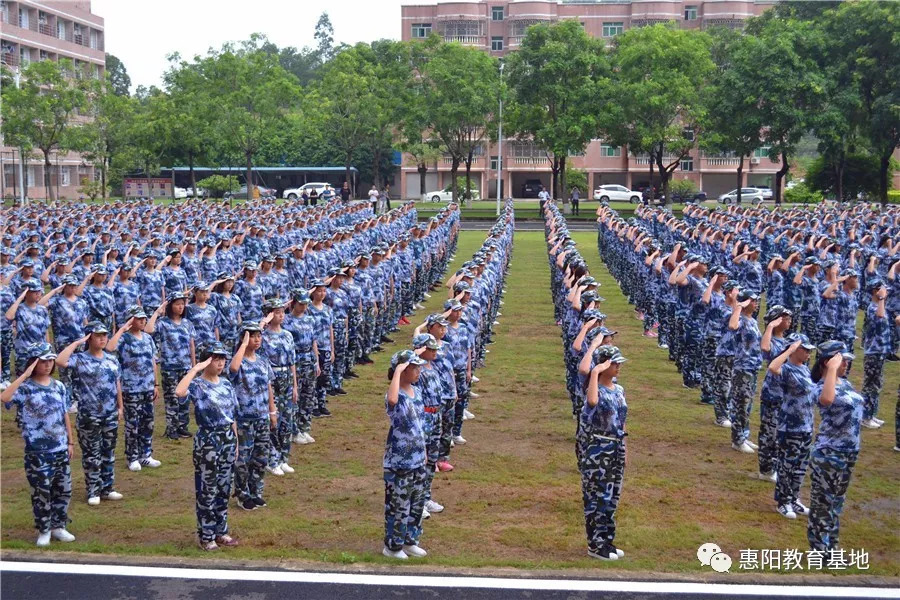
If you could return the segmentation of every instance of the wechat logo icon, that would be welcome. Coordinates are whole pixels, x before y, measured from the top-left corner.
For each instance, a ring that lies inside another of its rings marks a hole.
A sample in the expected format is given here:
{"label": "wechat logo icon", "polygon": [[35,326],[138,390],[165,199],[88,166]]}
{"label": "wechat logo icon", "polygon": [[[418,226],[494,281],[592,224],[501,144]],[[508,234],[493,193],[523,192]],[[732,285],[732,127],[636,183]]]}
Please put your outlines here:
{"label": "wechat logo icon", "polygon": [[732,560],[730,556],[724,553],[718,545],[713,543],[705,543],[698,548],[697,553],[697,558],[702,566],[709,566],[715,571],[721,573],[729,572],[732,565]]}

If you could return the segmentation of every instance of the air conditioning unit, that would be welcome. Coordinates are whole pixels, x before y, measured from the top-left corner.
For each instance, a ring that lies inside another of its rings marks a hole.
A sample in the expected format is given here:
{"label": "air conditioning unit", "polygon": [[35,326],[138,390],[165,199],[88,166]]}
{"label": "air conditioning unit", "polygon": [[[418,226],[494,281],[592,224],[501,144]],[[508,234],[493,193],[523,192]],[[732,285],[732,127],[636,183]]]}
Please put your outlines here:
{"label": "air conditioning unit", "polygon": [[756,165],[760,164],[760,158],[756,157],[752,157],[750,161],[751,164]]}

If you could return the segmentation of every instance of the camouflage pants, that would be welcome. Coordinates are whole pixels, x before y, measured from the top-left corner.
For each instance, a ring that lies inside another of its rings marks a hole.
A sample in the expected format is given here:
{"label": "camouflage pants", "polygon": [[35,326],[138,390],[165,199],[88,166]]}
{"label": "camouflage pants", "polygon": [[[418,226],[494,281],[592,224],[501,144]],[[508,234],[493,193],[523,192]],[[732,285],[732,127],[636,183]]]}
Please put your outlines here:
{"label": "camouflage pants", "polygon": [[733,374],[731,390],[731,438],[733,444],[740,445],[747,439],[749,430],[749,415],[756,392],[757,382],[757,372],[736,371]]}
{"label": "camouflage pants", "polygon": [[296,365],[298,389],[298,401],[295,413],[294,425],[292,428],[293,433],[308,433],[311,429],[311,414],[316,405],[316,390],[315,363],[311,361],[298,363]]}
{"label": "camouflage pants", "polygon": [[331,350],[325,350],[319,349],[319,359],[320,373],[316,380],[315,390],[316,400],[315,408],[321,409],[326,407],[327,403],[327,391],[331,389],[331,375],[333,364],[331,361]]}
{"label": "camouflage pants", "polygon": [[271,435],[271,446],[268,463],[273,468],[289,461],[293,433],[292,429],[298,405],[293,400],[293,372],[289,369],[275,370],[275,379],[273,383],[273,390],[278,416],[277,424]]}
{"label": "camouflage pants", "polygon": [[850,480],[858,455],[856,451],[845,452],[824,448],[812,450],[811,459],[811,499],[807,535],[812,550],[829,550],[839,546],[839,521]]}
{"label": "camouflage pants", "polygon": [[270,431],[268,418],[262,418],[248,421],[238,421],[237,425],[238,435],[238,455],[234,462],[235,495],[242,501],[261,498],[265,484],[263,480],[270,450]]}
{"label": "camouflage pants", "polygon": [[197,531],[201,542],[207,542],[228,533],[227,513],[232,487],[232,480],[235,468],[235,457],[236,447],[234,431],[229,427],[211,429],[199,428],[194,437],[193,448],[193,459],[196,496]]}
{"label": "camouflage pants", "polygon": [[331,389],[337,389],[342,387],[343,380],[345,371],[348,367],[348,343],[346,323],[343,320],[335,319],[333,328],[334,334],[334,362],[330,374],[330,381]]}
{"label": "camouflage pants", "polygon": [[164,399],[166,423],[165,435],[169,437],[178,437],[179,433],[187,432],[189,420],[189,403],[187,397],[181,399],[174,393],[179,382],[187,373],[187,369],[161,370],[162,391]]}
{"label": "camouflage pants", "polygon": [[0,335],[0,381],[13,381],[11,363],[13,347],[13,337],[8,323],[4,323]]}
{"label": "camouflage pants", "polygon": [[877,416],[879,405],[879,398],[884,379],[884,369],[885,355],[877,354],[866,354],[864,358],[864,375],[863,380],[862,395],[864,399],[864,406],[863,419],[870,419]]}
{"label": "camouflage pants", "polygon": [[682,348],[683,357],[682,360],[682,374],[684,386],[695,387],[701,383],[702,379],[701,373],[702,357],[700,353],[703,340],[702,334],[696,323],[688,323],[684,329],[684,344]]}
{"label": "camouflage pants", "polygon": [[774,495],[777,506],[791,503],[799,500],[799,492],[809,464],[810,448],[812,441],[812,433],[791,433],[779,432],[777,437],[778,451],[776,463],[777,469],[777,478]]}
{"label": "camouflage pants", "polygon": [[431,487],[435,472],[435,465],[439,459],[439,455],[442,427],[440,407],[437,407],[437,412],[424,412],[424,427],[426,439],[426,464],[425,501],[431,500]]}
{"label": "camouflage pants", "polygon": [[441,416],[441,433],[439,449],[440,460],[448,460],[450,453],[450,445],[453,435],[453,430],[455,422],[455,412],[456,398],[442,399]]}
{"label": "camouflage pants", "polygon": [[373,308],[370,307],[365,310],[360,327],[361,335],[360,344],[361,346],[361,354],[369,354],[375,345],[373,337],[374,335],[374,331],[375,313]]}
{"label": "camouflage pants", "polygon": [[123,392],[123,399],[125,430],[125,454],[127,462],[142,461],[150,457],[152,453],[152,436],[154,424],[154,391],[133,393]]}
{"label": "camouflage pants", "polygon": [[579,467],[581,473],[586,533],[589,550],[596,552],[606,543],[614,539],[616,530],[615,515],[622,488],[624,472],[625,447],[624,442],[598,438],[586,433],[579,436],[581,445]]}
{"label": "camouflage pants", "polygon": [[67,512],[72,493],[71,469],[67,450],[57,452],[25,452],[24,457],[24,465],[26,477],[31,489],[31,496],[35,527],[40,532],[44,533],[56,528],[65,528],[69,521]]}
{"label": "camouflage pants", "polygon": [[384,545],[393,551],[398,551],[405,545],[417,545],[422,532],[422,519],[425,497],[426,466],[414,469],[406,470],[384,469],[385,495],[385,528]]}
{"label": "camouflage pants", "polygon": [[734,356],[716,356],[714,364],[711,391],[714,404],[714,410],[717,421],[722,421],[729,418],[731,411],[731,394]]}
{"label": "camouflage pants", "polygon": [[822,339],[818,323],[818,315],[801,315],[800,319],[801,323],[800,327],[800,331],[806,335],[812,343],[817,345],[823,341],[828,341]]}
{"label": "camouflage pants", "polygon": [[348,362],[346,366],[347,369],[352,368],[363,354],[362,339],[362,318],[357,311],[350,316],[350,326],[348,332]]}
{"label": "camouflage pants", "polygon": [[82,465],[85,476],[85,485],[88,498],[102,496],[114,490],[114,466],[118,427],[118,415],[100,418],[89,415],[79,414],[76,420],[79,444],[82,454]]}
{"label": "camouflage pants", "polygon": [[463,423],[463,412],[467,409],[469,401],[469,383],[467,377],[467,373],[465,369],[454,369],[458,399],[455,404],[454,413],[454,421],[452,429],[453,436],[460,436]]}
{"label": "camouflage pants", "polygon": [[758,435],[758,456],[759,472],[767,474],[775,471],[776,465],[776,458],[778,451],[777,426],[780,408],[779,404],[760,402],[760,423]]}
{"label": "camouflage pants", "polygon": [[705,337],[700,355],[700,366],[701,402],[713,404],[715,396],[713,391],[714,387],[716,358],[715,353],[718,342],[718,338],[712,337]]}

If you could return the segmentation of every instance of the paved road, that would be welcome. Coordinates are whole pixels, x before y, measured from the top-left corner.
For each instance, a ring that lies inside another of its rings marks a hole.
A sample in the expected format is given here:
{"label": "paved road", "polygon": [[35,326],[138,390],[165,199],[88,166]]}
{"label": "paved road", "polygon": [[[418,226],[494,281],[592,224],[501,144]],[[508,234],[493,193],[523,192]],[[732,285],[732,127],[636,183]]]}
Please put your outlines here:
{"label": "paved road", "polygon": [[244,599],[260,600],[298,598],[353,600],[409,599],[450,600],[515,600],[519,599],[542,600],[600,599],[611,600],[709,600],[727,598],[762,600],[777,597],[788,597],[797,600],[831,597],[847,599],[900,598],[900,591],[881,588],[826,588],[712,584],[708,585],[679,582],[649,582],[443,577],[280,571],[241,571],[172,569],[168,568],[7,562],[1,564],[0,593],[4,600],[47,598],[122,600],[187,600],[213,598],[217,600]]}
{"label": "paved road", "polygon": [[[465,220],[464,218],[461,222],[461,230],[488,230],[494,223],[494,221],[482,220]],[[544,227],[542,222],[535,220],[524,221],[522,220],[516,220],[516,231],[543,231]],[[570,231],[596,231],[596,223],[592,221],[584,221],[570,220],[567,224]]]}

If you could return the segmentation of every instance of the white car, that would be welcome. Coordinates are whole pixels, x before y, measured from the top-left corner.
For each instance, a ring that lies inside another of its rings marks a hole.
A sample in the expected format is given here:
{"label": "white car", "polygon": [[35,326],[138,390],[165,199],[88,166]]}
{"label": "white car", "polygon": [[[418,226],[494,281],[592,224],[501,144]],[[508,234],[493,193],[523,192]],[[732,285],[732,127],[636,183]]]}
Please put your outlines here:
{"label": "white car", "polygon": [[[423,194],[422,198],[422,202],[432,202],[436,203],[445,202],[450,202],[453,200],[452,187],[449,186],[444,189],[439,191],[434,191]],[[480,200],[480,195],[478,190],[471,187],[470,191],[473,200]],[[460,187],[460,193],[462,194],[466,193],[464,187]]]}
{"label": "white car", "polygon": [[601,202],[618,201],[624,201],[636,204],[640,202],[642,196],[639,192],[628,189],[627,187],[615,184],[608,184],[600,186],[593,191],[593,199]]}
{"label": "white car", "polygon": [[331,184],[323,182],[309,182],[298,188],[285,189],[282,195],[283,198],[293,200],[302,197],[304,190],[308,195],[314,188],[316,191],[318,196],[321,196],[326,186]]}
{"label": "white car", "polygon": [[752,186],[759,190],[762,194],[762,198],[765,200],[771,200],[774,196],[774,192],[770,187],[766,186]]}
{"label": "white car", "polygon": [[[761,189],[753,187],[741,188],[741,202],[753,203],[762,201],[764,197],[764,193]],[[734,189],[727,193],[719,196],[719,202],[723,204],[735,203],[737,199],[737,194],[738,190]]]}
{"label": "white car", "polygon": [[[184,199],[194,197],[193,189],[189,187],[190,188],[173,187],[173,197],[176,199]],[[197,196],[202,198],[206,196],[206,190],[198,187],[197,190]]]}

